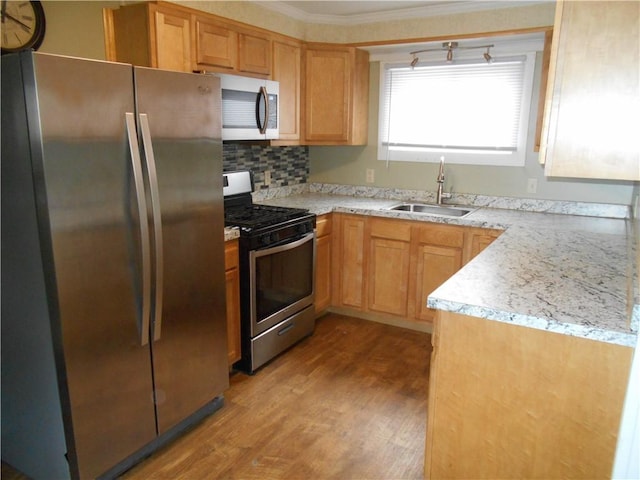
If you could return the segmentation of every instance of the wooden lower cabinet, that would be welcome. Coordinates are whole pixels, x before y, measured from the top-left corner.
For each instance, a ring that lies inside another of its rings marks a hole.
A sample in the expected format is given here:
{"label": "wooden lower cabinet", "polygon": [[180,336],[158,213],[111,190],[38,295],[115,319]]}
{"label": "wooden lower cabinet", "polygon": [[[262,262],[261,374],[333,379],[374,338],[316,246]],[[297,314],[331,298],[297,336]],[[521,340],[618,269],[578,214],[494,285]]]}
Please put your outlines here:
{"label": "wooden lower cabinet", "polygon": [[435,311],[426,307],[427,297],[462,267],[462,257],[464,242],[464,228],[455,226],[413,222],[412,247],[412,263],[414,270],[411,276],[413,283],[411,290],[412,295],[411,316],[415,319],[432,323],[435,317]]}
{"label": "wooden lower cabinet", "polygon": [[416,270],[414,279],[415,283],[415,295],[413,296],[414,306],[414,317],[418,320],[430,322],[434,321],[436,311],[426,306],[428,296],[461,268],[462,264],[462,256],[460,248],[436,246],[425,244],[418,244],[417,249],[415,266]]}
{"label": "wooden lower cabinet", "polygon": [[229,366],[241,359],[240,329],[240,324],[239,259],[238,239],[225,242],[225,262],[227,325],[228,354]]}
{"label": "wooden lower cabinet", "polygon": [[477,228],[467,228],[465,234],[466,235],[463,256],[463,264],[466,264],[498,238],[502,232],[501,230]]}
{"label": "wooden lower cabinet", "polygon": [[333,245],[333,291],[332,306],[365,314],[389,316],[418,323],[433,323],[436,311],[426,307],[427,297],[498,236],[501,231],[425,222],[345,214],[334,214]]}
{"label": "wooden lower cabinet", "polygon": [[331,249],[332,218],[331,214],[318,216],[316,223],[316,233],[317,237],[316,244],[316,259],[315,282],[315,309],[316,313],[320,313],[327,309],[331,304],[331,263],[332,247]]}
{"label": "wooden lower cabinet", "polygon": [[335,242],[336,246],[333,259],[334,271],[333,276],[335,280],[333,288],[335,289],[334,296],[337,306],[363,310],[365,306],[365,269],[366,261],[365,232],[367,217],[363,216],[341,214],[337,217]]}
{"label": "wooden lower cabinet", "polygon": [[433,347],[429,382],[425,460],[425,479],[454,478],[492,479],[501,478],[610,478],[621,416],[633,352],[632,348],[448,312],[438,311],[432,338]]}
{"label": "wooden lower cabinet", "polygon": [[402,221],[372,218],[369,221],[368,237],[369,251],[368,286],[368,308],[372,311],[402,316],[407,316],[408,294],[410,280],[409,276],[411,227],[410,223]]}

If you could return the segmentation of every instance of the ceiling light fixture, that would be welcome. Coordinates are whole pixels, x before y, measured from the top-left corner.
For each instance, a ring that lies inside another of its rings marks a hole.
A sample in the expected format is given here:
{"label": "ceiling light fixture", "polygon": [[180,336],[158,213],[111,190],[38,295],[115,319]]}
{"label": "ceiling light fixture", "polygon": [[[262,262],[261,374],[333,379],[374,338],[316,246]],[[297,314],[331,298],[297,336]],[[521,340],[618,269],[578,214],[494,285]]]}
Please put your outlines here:
{"label": "ceiling light fixture", "polygon": [[446,62],[453,62],[453,51],[457,49],[487,49],[483,56],[487,63],[491,63],[493,58],[490,54],[490,48],[494,47],[494,45],[463,46],[458,44],[460,42],[451,41],[447,42],[442,42],[441,47],[424,49],[411,52],[410,53],[413,57],[410,63],[411,68],[415,67],[419,60],[417,54],[427,52],[442,51],[446,51]]}

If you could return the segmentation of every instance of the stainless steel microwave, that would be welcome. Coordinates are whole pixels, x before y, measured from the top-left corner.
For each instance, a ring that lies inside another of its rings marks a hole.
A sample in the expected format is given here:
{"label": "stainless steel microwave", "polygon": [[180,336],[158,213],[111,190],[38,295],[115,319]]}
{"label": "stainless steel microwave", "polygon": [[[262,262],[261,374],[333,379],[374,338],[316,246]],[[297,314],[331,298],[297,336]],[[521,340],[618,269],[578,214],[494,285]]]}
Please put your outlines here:
{"label": "stainless steel microwave", "polygon": [[266,140],[279,138],[279,83],[275,81],[233,75],[221,74],[222,106],[222,140]]}

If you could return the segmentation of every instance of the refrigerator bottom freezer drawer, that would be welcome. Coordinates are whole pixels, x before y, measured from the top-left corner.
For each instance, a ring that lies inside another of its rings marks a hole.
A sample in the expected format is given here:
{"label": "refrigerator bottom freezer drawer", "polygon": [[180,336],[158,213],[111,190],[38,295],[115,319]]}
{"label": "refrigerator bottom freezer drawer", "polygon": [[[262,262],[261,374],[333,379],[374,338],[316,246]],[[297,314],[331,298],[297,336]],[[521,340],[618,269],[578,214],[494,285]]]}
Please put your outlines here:
{"label": "refrigerator bottom freezer drawer", "polygon": [[313,333],[315,326],[315,310],[313,304],[259,335],[251,340],[251,370],[252,372],[305,337]]}

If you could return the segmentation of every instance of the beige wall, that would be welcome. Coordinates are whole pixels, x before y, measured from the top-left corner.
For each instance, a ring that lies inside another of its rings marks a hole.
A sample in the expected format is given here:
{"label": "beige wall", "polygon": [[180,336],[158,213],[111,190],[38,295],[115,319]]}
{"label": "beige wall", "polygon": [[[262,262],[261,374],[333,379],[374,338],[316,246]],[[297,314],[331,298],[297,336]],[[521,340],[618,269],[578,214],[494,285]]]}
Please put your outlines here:
{"label": "beige wall", "polygon": [[46,18],[46,30],[44,42],[38,51],[43,52],[103,60],[105,59],[104,32],[102,17],[102,11],[103,7],[115,8],[121,4],[117,1],[56,1],[42,1]]}

